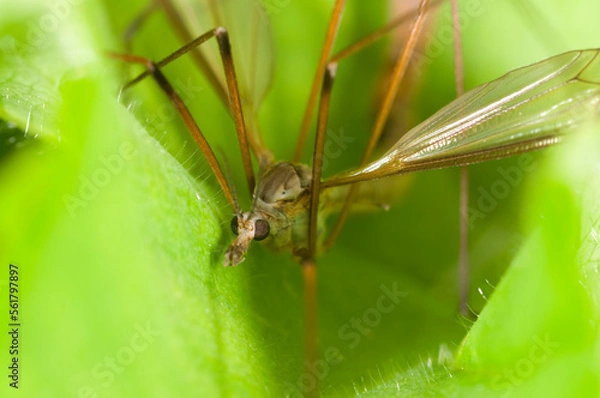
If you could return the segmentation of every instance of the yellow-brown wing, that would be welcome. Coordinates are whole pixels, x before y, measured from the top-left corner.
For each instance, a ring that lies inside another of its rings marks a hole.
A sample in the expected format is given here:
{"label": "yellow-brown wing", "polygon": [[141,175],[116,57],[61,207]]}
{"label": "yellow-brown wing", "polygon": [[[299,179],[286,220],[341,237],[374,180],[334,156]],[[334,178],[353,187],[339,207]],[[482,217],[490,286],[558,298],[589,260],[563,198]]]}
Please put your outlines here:
{"label": "yellow-brown wing", "polygon": [[382,157],[363,168],[335,176],[323,183],[324,187],[341,185],[404,173],[446,167],[461,166],[492,159],[497,159],[548,146],[560,141],[561,137],[593,115],[600,113],[600,49],[568,52],[510,72],[498,79],[469,91],[408,132]]}

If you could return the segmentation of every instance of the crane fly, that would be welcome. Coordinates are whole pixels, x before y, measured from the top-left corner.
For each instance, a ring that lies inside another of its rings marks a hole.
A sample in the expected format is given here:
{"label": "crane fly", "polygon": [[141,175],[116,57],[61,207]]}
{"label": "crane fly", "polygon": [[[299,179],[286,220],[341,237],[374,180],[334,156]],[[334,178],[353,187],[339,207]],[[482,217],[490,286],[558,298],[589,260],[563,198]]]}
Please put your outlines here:
{"label": "crane fly", "polygon": [[[305,361],[317,359],[316,332],[316,256],[331,244],[324,227],[325,219],[333,213],[340,213],[335,230],[340,229],[355,197],[357,184],[395,175],[440,168],[461,166],[511,156],[556,144],[567,134],[599,111],[600,91],[600,50],[594,49],[567,52],[512,71],[497,79],[467,92],[409,131],[382,156],[372,161],[373,150],[380,137],[428,10],[432,5],[426,0],[420,1],[419,10],[410,16],[411,28],[405,47],[395,62],[394,70],[359,167],[322,180],[323,155],[330,100],[337,70],[349,53],[363,49],[360,45],[346,53],[334,55],[332,51],[345,4],[343,0],[335,2],[299,136],[293,161],[275,161],[271,151],[264,145],[257,120],[259,106],[270,85],[270,65],[261,54],[271,51],[265,13],[253,2],[203,2],[205,23],[191,29],[182,18],[186,6],[175,7],[169,0],[160,0],[160,4],[180,37],[188,44],[159,62],[131,55],[111,54],[115,58],[144,65],[147,70],[127,84],[127,88],[148,76],[152,77],[171,100],[182,117],[210,166],[233,212],[230,225],[234,238],[224,254],[224,266],[236,266],[243,262],[253,241],[262,241],[277,250],[287,250],[295,256],[302,267],[305,283]],[[192,55],[234,120],[248,189],[252,198],[249,210],[243,211],[240,207],[233,188],[209,144],[184,103],[162,72],[162,67],[188,52]],[[311,166],[301,163],[300,159],[315,113],[317,127]],[[214,38],[219,44],[219,56],[201,51],[205,42]],[[196,39],[190,32],[201,27],[208,30]],[[235,43],[228,35],[235,30],[242,43]],[[380,31],[358,43],[373,41]],[[382,30],[389,30],[400,22],[395,21]],[[252,154],[259,172],[254,172]],[[241,68],[234,60],[242,59]]]}

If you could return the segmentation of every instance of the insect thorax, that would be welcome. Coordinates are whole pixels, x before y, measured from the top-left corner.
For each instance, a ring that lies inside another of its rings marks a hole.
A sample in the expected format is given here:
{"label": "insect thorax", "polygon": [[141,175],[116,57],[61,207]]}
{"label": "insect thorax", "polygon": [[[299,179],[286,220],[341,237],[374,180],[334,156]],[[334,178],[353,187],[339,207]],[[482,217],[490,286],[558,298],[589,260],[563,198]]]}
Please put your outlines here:
{"label": "insect thorax", "polygon": [[281,162],[274,164],[265,171],[255,193],[255,204],[252,212],[268,221],[271,229],[271,237],[267,242],[271,247],[277,250],[288,250],[293,252],[302,247],[306,247],[308,214],[312,176],[311,169],[306,165]]}
{"label": "insect thorax", "polygon": [[308,214],[312,173],[308,166],[282,162],[270,165],[259,177],[259,182],[254,195],[252,209],[247,212],[239,214],[232,220],[232,229],[237,236],[225,254],[225,266],[236,265],[243,261],[246,253],[252,240],[263,240],[275,250],[287,250],[295,254],[301,249],[306,247]]}

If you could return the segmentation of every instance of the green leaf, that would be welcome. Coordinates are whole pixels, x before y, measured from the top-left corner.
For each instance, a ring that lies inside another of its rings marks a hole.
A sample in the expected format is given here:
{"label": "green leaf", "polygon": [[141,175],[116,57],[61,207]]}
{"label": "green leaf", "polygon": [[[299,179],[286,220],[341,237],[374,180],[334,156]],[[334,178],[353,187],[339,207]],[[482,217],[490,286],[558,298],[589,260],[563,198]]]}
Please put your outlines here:
{"label": "green leaf", "polygon": [[[129,66],[102,56],[106,50],[121,51],[120,35],[146,2],[29,2],[0,4],[0,253],[2,297],[7,297],[9,263],[19,266],[20,393],[30,396],[298,396],[317,382],[322,395],[423,396],[427,395],[484,396],[598,396],[596,348],[598,316],[597,300],[598,158],[597,126],[582,130],[580,139],[557,149],[471,168],[471,249],[472,273],[471,306],[480,316],[474,323],[457,315],[456,268],[458,233],[457,170],[428,172],[395,181],[403,195],[390,211],[356,216],[348,225],[336,247],[318,260],[320,362],[312,365],[312,374],[302,374],[303,310],[301,270],[287,253],[274,253],[254,243],[245,263],[231,269],[222,267],[223,253],[231,238],[227,227],[231,214],[207,167],[166,98],[150,80],[116,98]],[[597,14],[590,8],[552,4],[536,15],[534,3],[514,7],[505,2],[482,1],[479,8],[465,4],[464,34],[467,84],[471,86],[496,77],[508,70],[566,50],[591,46],[595,24],[580,22]],[[290,156],[332,5],[319,2],[266,2],[270,7],[277,52],[274,86],[259,115],[266,141],[280,159]],[[370,128],[387,55],[385,43],[340,64],[331,116],[327,176],[356,164]],[[440,56],[424,43],[419,49],[429,62],[414,65],[405,94],[412,105],[393,119],[400,130],[450,101],[454,94],[447,18],[441,15],[424,35],[431,41],[442,40]],[[228,153],[240,196],[246,197],[232,122],[202,77],[186,58],[164,68],[168,78],[191,92],[189,107],[210,140]],[[152,16],[133,41],[134,53],[160,59],[180,45],[163,16]],[[383,24],[384,7],[349,2],[337,49]],[[560,33],[537,34],[568,11],[578,15],[576,25]],[[9,364],[9,334],[1,337],[2,363]],[[505,196],[488,198],[500,181],[511,187]],[[514,186],[506,176],[507,170],[521,173]],[[497,23],[504,38],[489,37]]]}

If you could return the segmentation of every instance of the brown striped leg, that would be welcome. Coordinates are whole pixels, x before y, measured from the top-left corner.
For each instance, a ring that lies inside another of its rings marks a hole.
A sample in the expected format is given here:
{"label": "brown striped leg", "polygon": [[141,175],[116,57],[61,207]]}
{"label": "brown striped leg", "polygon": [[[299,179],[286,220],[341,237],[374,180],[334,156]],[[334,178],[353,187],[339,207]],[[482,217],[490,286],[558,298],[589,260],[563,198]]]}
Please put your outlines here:
{"label": "brown striped leg", "polygon": [[208,162],[225,195],[232,208],[235,212],[235,200],[222,170],[213,151],[204,136],[204,135],[196,123],[184,102],[177,93],[156,64],[151,60],[146,58],[126,54],[108,53],[110,57],[131,63],[136,63],[144,65],[148,73],[154,79],[165,94],[171,101],[183,120]]}
{"label": "brown striped leg", "polygon": [[317,316],[316,262],[317,248],[317,226],[320,192],[320,187],[323,159],[323,154],[331,93],[336,72],[337,64],[333,63],[327,66],[322,86],[318,111],[318,120],[313,159],[308,231],[308,255],[302,262],[305,290],[304,294],[305,310],[305,348],[305,366],[313,366],[318,357]]}
{"label": "brown striped leg", "polygon": [[[191,41],[182,47],[155,64],[157,68],[161,68],[185,54],[186,54],[213,37],[215,37],[218,43],[229,93],[229,101],[230,109],[234,120],[244,168],[250,194],[251,197],[254,191],[255,179],[249,149],[247,133],[244,119],[239,91],[232,53],[227,30],[221,27],[219,27],[205,33]],[[152,73],[148,69],[124,86],[128,88],[140,81]]]}
{"label": "brown striped leg", "polygon": [[323,47],[321,53],[314,80],[312,85],[299,134],[293,159],[293,162],[296,163],[300,161],[306,141],[319,91],[319,86],[323,78],[323,74],[326,68],[333,46],[346,2],[345,0],[336,0],[327,31],[325,42]]}

